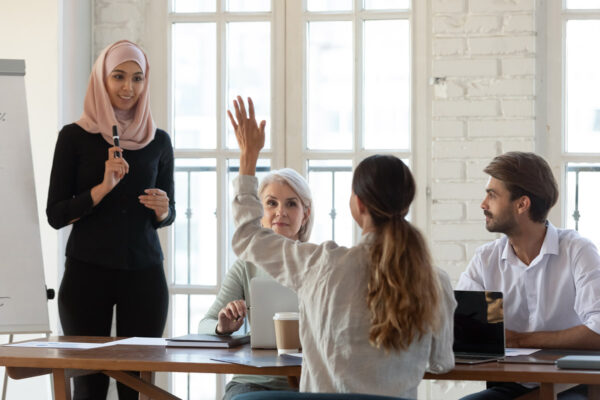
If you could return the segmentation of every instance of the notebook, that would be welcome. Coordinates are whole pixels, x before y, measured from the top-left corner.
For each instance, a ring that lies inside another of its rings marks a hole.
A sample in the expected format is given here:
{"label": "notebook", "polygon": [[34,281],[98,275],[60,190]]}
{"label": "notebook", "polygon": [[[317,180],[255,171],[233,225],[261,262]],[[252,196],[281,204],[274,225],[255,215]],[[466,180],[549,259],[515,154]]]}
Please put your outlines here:
{"label": "notebook", "polygon": [[276,312],[298,312],[298,299],[296,293],[290,289],[283,286],[271,278],[266,278],[258,277],[252,279],[250,283],[250,295],[251,347],[255,348],[276,349],[276,344],[273,317]]}
{"label": "notebook", "polygon": [[505,344],[503,310],[503,297],[501,292],[487,291],[467,291],[455,290],[454,295],[458,304],[454,314],[454,342],[453,347],[456,364],[474,364],[498,360],[504,357],[505,351]]}
{"label": "notebook", "polygon": [[600,369],[600,356],[596,355],[570,355],[559,358],[556,362],[557,367],[563,369]]}
{"label": "notebook", "polygon": [[187,347],[210,348],[229,348],[239,346],[248,343],[250,339],[248,335],[222,335],[200,334],[191,334],[187,335],[166,339],[167,343],[166,347]]}

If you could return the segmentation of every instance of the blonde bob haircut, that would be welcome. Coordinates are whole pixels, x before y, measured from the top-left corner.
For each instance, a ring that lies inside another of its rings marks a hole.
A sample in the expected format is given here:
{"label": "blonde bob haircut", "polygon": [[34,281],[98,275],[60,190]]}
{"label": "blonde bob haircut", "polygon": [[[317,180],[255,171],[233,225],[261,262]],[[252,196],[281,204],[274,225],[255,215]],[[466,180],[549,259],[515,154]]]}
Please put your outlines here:
{"label": "blonde bob haircut", "polygon": [[303,206],[305,214],[310,210],[307,221],[302,225],[298,233],[298,237],[301,242],[305,242],[309,240],[314,222],[314,213],[312,209],[312,194],[307,182],[298,172],[290,168],[282,168],[284,169],[274,170],[268,173],[261,181],[258,190],[259,197],[262,199],[264,189],[271,183],[276,183],[287,184],[298,196]]}

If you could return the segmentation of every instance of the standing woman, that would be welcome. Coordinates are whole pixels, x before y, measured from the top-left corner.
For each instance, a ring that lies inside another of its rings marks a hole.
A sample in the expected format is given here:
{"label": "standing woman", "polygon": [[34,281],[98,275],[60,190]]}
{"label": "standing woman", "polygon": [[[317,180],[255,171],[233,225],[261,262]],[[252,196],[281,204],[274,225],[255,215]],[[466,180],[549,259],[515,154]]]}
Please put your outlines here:
{"label": "standing woman", "polygon": [[[162,264],[163,256],[156,230],[172,223],[175,218],[173,169],[174,157],[169,135],[155,126],[149,106],[149,66],[145,53],[134,43],[122,40],[105,48],[94,64],[84,102],[84,111],[80,121],[64,126],[59,134],[53,160],[46,213],[51,226],[57,229],[73,224],[67,245],[65,270],[58,297],[60,319],[65,335],[110,336],[114,305],[116,307],[117,336],[161,337],[165,325],[168,307],[168,290]],[[108,377],[102,374],[74,378],[75,399],[105,399],[108,387]],[[137,392],[118,383],[119,399],[137,399]],[[121,142],[118,148],[113,142],[113,126],[117,127]]]}

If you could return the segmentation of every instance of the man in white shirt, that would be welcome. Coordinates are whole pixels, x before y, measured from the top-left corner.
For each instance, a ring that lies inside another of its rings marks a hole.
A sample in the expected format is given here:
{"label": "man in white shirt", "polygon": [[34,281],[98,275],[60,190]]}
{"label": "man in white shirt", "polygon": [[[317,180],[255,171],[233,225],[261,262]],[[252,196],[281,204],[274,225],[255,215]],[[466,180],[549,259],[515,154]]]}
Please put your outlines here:
{"label": "man in white shirt", "polygon": [[[490,175],[486,190],[486,195],[481,205],[486,221],[487,231],[503,233],[501,238],[478,248],[466,271],[462,274],[456,288],[460,290],[491,290],[504,292],[504,311],[507,347],[589,349],[600,350],[600,257],[594,244],[574,231],[555,228],[546,218],[550,209],[558,199],[558,187],[548,164],[544,159],[532,153],[510,152],[496,157],[483,171]],[[519,384],[488,382],[488,390],[465,397],[465,399],[513,399],[533,389]],[[560,399],[585,398],[586,386],[579,386],[561,395]]]}

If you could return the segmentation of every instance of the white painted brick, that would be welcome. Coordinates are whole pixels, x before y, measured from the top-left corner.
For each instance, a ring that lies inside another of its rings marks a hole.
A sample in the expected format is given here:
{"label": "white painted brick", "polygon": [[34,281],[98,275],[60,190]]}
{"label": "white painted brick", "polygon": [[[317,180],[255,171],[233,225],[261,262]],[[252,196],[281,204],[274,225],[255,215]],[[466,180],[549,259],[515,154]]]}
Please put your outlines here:
{"label": "white painted brick", "polygon": [[487,158],[496,156],[498,152],[498,143],[494,140],[486,140],[468,141],[464,140],[460,141],[447,140],[443,141],[435,141],[432,145],[432,152],[433,158]]}
{"label": "white painted brick", "polygon": [[461,55],[465,54],[467,45],[466,44],[466,40],[462,38],[435,38],[433,41],[433,54],[436,56]]}
{"label": "white painted brick", "polygon": [[485,218],[483,212],[481,208],[481,203],[485,195],[485,187],[486,185],[482,183],[481,188],[481,200],[477,201],[466,201],[466,220],[473,222],[485,223]]}
{"label": "white painted brick", "polygon": [[502,25],[502,18],[495,16],[469,16],[465,22],[464,31],[467,33],[476,33],[480,34],[489,33],[494,33],[499,31]]}
{"label": "white painted brick", "polygon": [[434,13],[453,12],[464,12],[466,8],[465,0],[432,0],[432,10]]}
{"label": "white painted brick", "polygon": [[484,37],[482,38],[477,37],[468,39],[470,54],[477,55],[500,55],[523,54],[532,54],[535,50],[535,38],[532,34],[525,36]]}
{"label": "white painted brick", "polygon": [[501,61],[501,74],[504,76],[535,75],[535,58],[503,58]]}
{"label": "white painted brick", "polygon": [[519,120],[472,120],[467,122],[467,136],[472,137],[534,137],[535,133],[535,121],[532,119],[521,119]]}
{"label": "white painted brick", "polygon": [[503,28],[504,32],[511,33],[534,32],[535,28],[535,19],[533,14],[529,14],[525,15],[508,15],[504,17]]}
{"label": "white painted brick", "polygon": [[100,19],[97,21],[108,21],[112,24],[126,24],[133,20],[138,20],[142,19],[142,15],[139,9],[136,5],[130,4],[110,4],[97,10],[95,16]]}
{"label": "white painted brick", "polygon": [[488,241],[492,240],[496,237],[485,229],[485,224],[481,223],[454,223],[432,224],[432,225],[432,240],[437,241],[467,241],[471,240],[478,241]]}
{"label": "white painted brick", "polygon": [[439,221],[458,221],[463,220],[465,216],[464,205],[460,203],[442,203],[435,201],[432,205],[431,210],[432,216],[432,220]]}
{"label": "white painted brick", "polygon": [[480,181],[483,189],[486,183],[489,176],[483,172],[484,169],[489,163],[492,160],[493,156],[491,157],[477,160],[471,159],[466,162],[466,178],[471,181]]}
{"label": "white painted brick", "polygon": [[535,143],[533,139],[523,139],[521,140],[503,140],[499,143],[501,143],[501,153],[512,151],[527,151],[531,152],[535,151]]}
{"label": "white painted brick", "polygon": [[533,11],[535,6],[535,0],[470,0],[468,5],[469,7],[469,11],[473,13],[491,13],[507,11]]}
{"label": "white painted brick", "polygon": [[480,79],[471,81],[467,88],[467,96],[533,96],[534,92],[535,83],[533,78],[526,78],[524,79],[490,79],[486,80]]}
{"label": "white painted brick", "polygon": [[465,249],[463,245],[457,244],[437,244],[431,247],[433,259],[441,262],[445,261],[465,261]]}
{"label": "white painted brick", "polygon": [[432,137],[435,138],[458,137],[463,137],[465,133],[465,124],[463,121],[451,120],[433,120],[432,123]]}
{"label": "white painted brick", "polygon": [[462,161],[439,161],[437,160],[433,162],[433,178],[436,179],[465,180],[465,163]]}
{"label": "white painted brick", "polygon": [[471,183],[453,182],[432,182],[431,189],[432,192],[431,197],[435,200],[467,200],[476,199],[481,196],[482,188],[480,182]]}
{"label": "white painted brick", "polygon": [[535,117],[535,100],[502,100],[501,103],[502,111],[502,115],[508,117]]}
{"label": "white painted brick", "polygon": [[465,16],[463,15],[451,16],[446,15],[434,17],[432,22],[433,28],[433,32],[437,34],[450,33],[460,33],[464,32]]}
{"label": "white painted brick", "polygon": [[436,60],[433,62],[432,71],[433,76],[456,77],[486,77],[490,76],[494,77],[498,75],[498,61],[494,59],[445,60]]}
{"label": "white painted brick", "polygon": [[435,100],[433,103],[433,117],[455,116],[458,117],[463,116],[470,117],[474,117],[497,116],[499,113],[499,103],[495,100],[483,100],[467,101],[445,100]]}
{"label": "white painted brick", "polygon": [[445,91],[445,98],[459,98],[457,97],[463,98],[466,93],[467,89],[464,84],[461,83],[463,82],[455,81],[448,81],[446,82]]}

